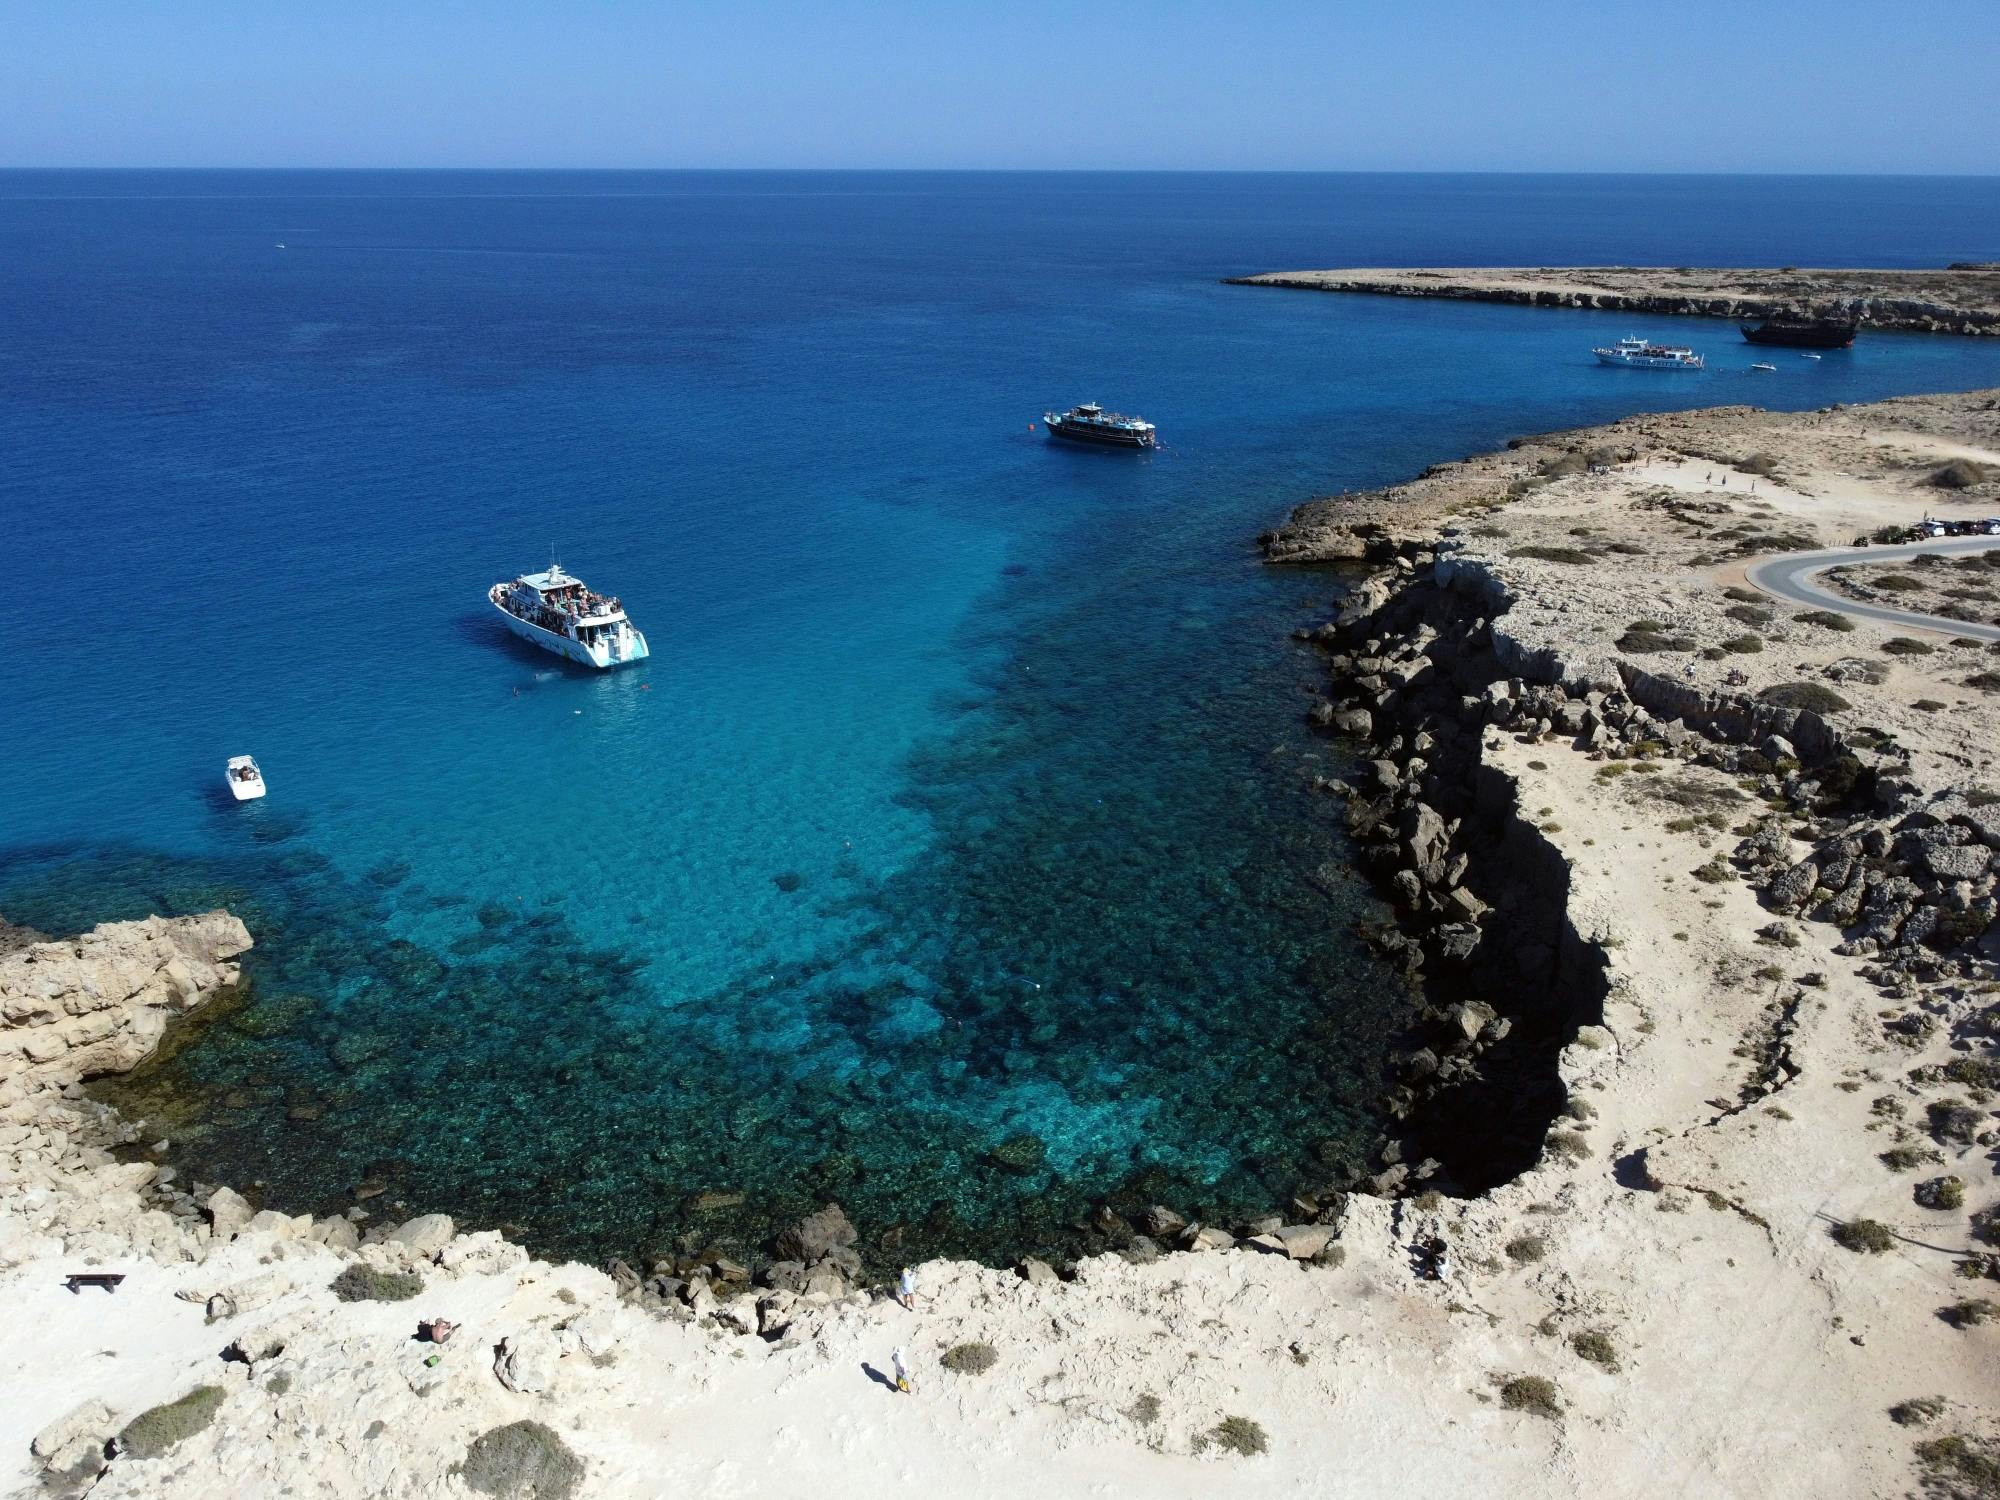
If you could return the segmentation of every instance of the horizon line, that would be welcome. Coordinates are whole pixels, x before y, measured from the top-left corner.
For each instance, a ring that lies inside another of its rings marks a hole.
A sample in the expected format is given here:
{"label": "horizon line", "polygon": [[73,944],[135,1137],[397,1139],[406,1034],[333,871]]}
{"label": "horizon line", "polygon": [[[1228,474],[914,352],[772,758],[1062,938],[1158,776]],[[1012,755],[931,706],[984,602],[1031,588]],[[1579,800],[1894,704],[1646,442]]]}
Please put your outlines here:
{"label": "horizon line", "polygon": [[1398,168],[1100,167],[819,166],[396,165],[327,165],[149,164],[0,165],[0,173],[119,172],[215,172],[546,173],[579,172],[646,174],[669,173],[720,173],[1044,176],[1126,175],[1516,177],[1767,178],[1891,178],[1970,181],[2000,181],[2000,173],[1867,170],[1755,170],[1488,168]]}

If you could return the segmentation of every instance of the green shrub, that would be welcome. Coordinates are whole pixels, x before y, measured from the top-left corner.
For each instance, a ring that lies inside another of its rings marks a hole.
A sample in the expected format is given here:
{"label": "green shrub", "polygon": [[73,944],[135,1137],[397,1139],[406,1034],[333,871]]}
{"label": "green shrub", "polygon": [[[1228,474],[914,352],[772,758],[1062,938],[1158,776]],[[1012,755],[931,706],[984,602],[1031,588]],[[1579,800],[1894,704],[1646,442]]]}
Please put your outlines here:
{"label": "green shrub", "polygon": [[1241,1416],[1231,1416],[1226,1418],[1204,1436],[1206,1442],[1242,1456],[1255,1456],[1265,1452],[1268,1445],[1267,1435],[1259,1423]]}
{"label": "green shrub", "polygon": [[1588,1330],[1573,1334],[1570,1341],[1572,1349],[1579,1357],[1612,1370],[1618,1367],[1615,1345],[1607,1332],[1600,1330]]}
{"label": "green shrub", "polygon": [[223,1387],[202,1384],[175,1401],[144,1411],[125,1426],[116,1439],[119,1452],[141,1459],[159,1458],[184,1440],[197,1434],[210,1425],[226,1397]]}
{"label": "green shrub", "polygon": [[1741,472],[1767,477],[1775,473],[1778,467],[1778,461],[1774,456],[1760,451],[1739,462],[1736,466]]}
{"label": "green shrub", "polygon": [[1549,1135],[1546,1143],[1548,1152],[1574,1163],[1588,1159],[1592,1153],[1587,1139],[1580,1133],[1573,1131],[1556,1131]]}
{"label": "green shrub", "polygon": [[1149,1393],[1142,1393],[1135,1400],[1126,1413],[1134,1422],[1142,1426],[1147,1426],[1158,1420],[1161,1410],[1161,1403],[1157,1397]]}
{"label": "green shrub", "polygon": [[1766,596],[1755,590],[1739,586],[1731,586],[1723,590],[1724,597],[1736,602],[1749,603],[1762,603]]}
{"label": "green shrub", "polygon": [[1544,1237],[1537,1235],[1524,1235],[1511,1240],[1505,1247],[1506,1254],[1518,1264],[1529,1264],[1541,1261],[1547,1254],[1547,1243]]}
{"label": "green shrub", "polygon": [[990,1344],[983,1342],[970,1342],[955,1346],[945,1352],[940,1361],[944,1368],[957,1374],[968,1375],[981,1375],[991,1370],[998,1362],[997,1351]]}
{"label": "green shrub", "polygon": [[1955,1057],[1941,1067],[1942,1077],[1948,1081],[1970,1088],[2000,1089],[2000,1058],[1986,1057]]}
{"label": "green shrub", "polygon": [[1955,1175],[1945,1175],[1920,1182],[1913,1190],[1913,1201],[1919,1206],[1938,1211],[1955,1211],[1963,1207],[1965,1196],[1964,1180]]}
{"label": "green shrub", "polygon": [[1732,606],[1725,610],[1727,617],[1748,625],[1759,626],[1771,623],[1774,617],[1772,612],[1768,609],[1757,606],[1740,604]]}
{"label": "green shrub", "polygon": [[1509,556],[1519,559],[1535,559],[1575,565],[1592,564],[1596,559],[1591,553],[1575,548],[1537,544],[1529,544],[1512,550]]}
{"label": "green shrub", "polygon": [[1918,1443],[1914,1452],[1929,1481],[1927,1492],[1941,1496],[1946,1500],[1987,1500],[2000,1495],[2000,1457],[1991,1443],[1955,1434]]}
{"label": "green shrub", "polygon": [[1888,1414],[1894,1422],[1902,1426],[1925,1425],[1934,1420],[1944,1412],[1947,1404],[1942,1395],[1909,1399],[1889,1408]]}
{"label": "green shrub", "polygon": [[1844,711],[1851,707],[1847,700],[1823,685],[1804,682],[1791,682],[1771,685],[1757,694],[1759,700],[1776,706],[1798,710],[1810,710],[1821,714]]}
{"label": "green shrub", "polygon": [[1955,1328],[1963,1329],[1982,1325],[2000,1318],[2000,1305],[1986,1298],[1960,1300],[1940,1310],[1939,1317]]}
{"label": "green shrub", "polygon": [[536,1420],[522,1420],[486,1431],[471,1443],[458,1472],[468,1487],[478,1493],[506,1500],[568,1500],[576,1494],[584,1472],[584,1463],[553,1430]]}
{"label": "green shrub", "polygon": [[1885,654],[1900,656],[1930,655],[1935,649],[1927,643],[1913,638],[1897,637],[1884,642],[1881,649]]}
{"label": "green shrub", "polygon": [[1887,1252],[1895,1244],[1895,1236],[1887,1226],[1870,1219],[1861,1218],[1852,1220],[1835,1222],[1830,1229],[1830,1234],[1837,1244],[1855,1253],[1878,1254]]}
{"label": "green shrub", "polygon": [[356,1264],[346,1268],[335,1277],[330,1287],[337,1299],[344,1302],[375,1301],[395,1302],[408,1300],[420,1294],[424,1285],[421,1277],[413,1273],[384,1271],[371,1266]]}
{"label": "green shrub", "polygon": [[1972,675],[1965,679],[1965,685],[1986,693],[2000,692],[2000,673],[1988,671]]}
{"label": "green shrub", "polygon": [[1538,474],[1545,479],[1555,479],[1583,474],[1587,468],[1587,464],[1582,455],[1570,453],[1544,460],[1538,469]]}
{"label": "green shrub", "polygon": [[1921,590],[1923,586],[1921,581],[1908,575],[1891,573],[1870,579],[1859,580],[1877,589],[1895,592],[1908,592]]}
{"label": "green shrub", "polygon": [[1562,1410],[1559,1401],[1559,1392],[1554,1382],[1545,1376],[1514,1376],[1504,1381],[1499,1388],[1500,1401],[1507,1410],[1525,1411],[1552,1420],[1560,1418]]}
{"label": "green shrub", "polygon": [[1824,610],[1810,610],[1802,613],[1795,617],[1797,621],[1837,632],[1846,633],[1854,631],[1856,627],[1855,622],[1848,616]]}
{"label": "green shrub", "polygon": [[1670,632],[1657,621],[1641,620],[1631,623],[1616,643],[1619,649],[1632,654],[1648,654],[1664,652],[1684,652],[1694,649],[1696,642],[1690,637]]}
{"label": "green shrub", "polygon": [[1764,649],[1764,641],[1755,635],[1743,635],[1722,641],[1722,650],[1738,654],[1750,654],[1761,653]]}
{"label": "green shrub", "polygon": [[1964,458],[1957,458],[1937,469],[1930,477],[1929,483],[1935,487],[1951,489],[1963,489],[1983,483],[1989,476],[1989,472],[1983,464]]}

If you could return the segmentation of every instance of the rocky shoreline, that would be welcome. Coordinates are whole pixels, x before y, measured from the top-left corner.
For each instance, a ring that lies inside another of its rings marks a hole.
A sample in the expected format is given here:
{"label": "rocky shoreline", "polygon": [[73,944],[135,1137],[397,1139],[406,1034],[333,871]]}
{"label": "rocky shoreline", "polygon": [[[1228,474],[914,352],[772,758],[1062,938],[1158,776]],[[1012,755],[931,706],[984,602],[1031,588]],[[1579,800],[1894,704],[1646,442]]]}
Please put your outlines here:
{"label": "rocky shoreline", "polygon": [[1863,328],[1968,335],[2000,335],[2000,266],[1968,263],[1941,270],[1704,269],[1653,267],[1597,267],[1349,269],[1275,272],[1229,279],[1226,284],[1359,294],[1475,301],[1527,306],[1625,311],[1639,314],[1752,320],[1839,308],[1853,312]]}

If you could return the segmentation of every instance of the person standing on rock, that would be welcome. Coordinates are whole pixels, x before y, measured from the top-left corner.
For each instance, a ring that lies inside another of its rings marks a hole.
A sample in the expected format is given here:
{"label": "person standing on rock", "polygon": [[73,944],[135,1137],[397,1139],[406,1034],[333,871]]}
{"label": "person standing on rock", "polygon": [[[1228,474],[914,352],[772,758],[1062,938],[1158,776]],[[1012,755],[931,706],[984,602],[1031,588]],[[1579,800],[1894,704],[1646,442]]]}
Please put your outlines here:
{"label": "person standing on rock", "polygon": [[913,1388],[909,1375],[906,1349],[899,1345],[892,1353],[892,1366],[894,1373],[896,1390],[905,1394],[913,1394]]}
{"label": "person standing on rock", "polygon": [[895,1299],[907,1310],[915,1311],[916,1280],[914,1270],[904,1266],[901,1273]]}

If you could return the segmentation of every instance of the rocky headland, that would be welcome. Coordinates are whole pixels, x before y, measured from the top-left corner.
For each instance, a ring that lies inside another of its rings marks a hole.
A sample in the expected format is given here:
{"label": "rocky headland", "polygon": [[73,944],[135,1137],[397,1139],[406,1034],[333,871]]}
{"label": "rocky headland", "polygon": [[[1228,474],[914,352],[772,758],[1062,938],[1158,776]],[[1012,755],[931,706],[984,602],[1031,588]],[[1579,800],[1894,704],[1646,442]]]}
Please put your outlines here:
{"label": "rocky headland", "polygon": [[1774,316],[1852,314],[1864,328],[1978,335],[2000,334],[2000,264],[1966,263],[1939,270],[1780,269],[1721,269],[1676,267],[1362,268],[1275,272],[1230,279],[1230,284],[1405,297],[1457,299],[1531,306],[1624,311],[1643,314],[1755,320]]}
{"label": "rocky headland", "polygon": [[[143,1121],[118,1118],[83,1086],[187,1035],[184,1017],[234,1002],[249,934],[228,914],[109,925],[72,939],[0,933],[0,1452],[20,1493],[118,1496],[768,1494],[809,1482],[836,1498],[896,1485],[979,1496],[1106,1491],[1384,1494],[1434,1486],[1519,1495],[1988,1493],[2000,1456],[2000,1223],[1996,1223],[2000,680],[1984,647],[1935,633],[1913,654],[1882,627],[1761,597],[1741,576],[1749,558],[1845,540],[1931,512],[1991,512],[1991,494],[1933,482],[1952,463],[2000,464],[2000,396],[1990,392],[1785,416],[1733,407],[1529,438],[1381,493],[1311,501],[1263,541],[1274,564],[1336,564],[1298,641],[1317,682],[1300,711],[1359,752],[1353,782],[1319,784],[1400,918],[1375,936],[1422,997],[1388,1083],[1391,1129],[1368,1162],[1329,1165],[1329,1184],[1252,1223],[1192,1223],[1170,1203],[1096,1218],[1103,1252],[1070,1265],[925,1263],[911,1311],[866,1277],[838,1204],[782,1228],[748,1265],[718,1253],[647,1266],[550,1264],[441,1216],[289,1216],[251,1184],[180,1182]],[[1438,1234],[1452,1249],[1442,1280],[1416,1275],[1412,1243]],[[124,1274],[116,1292],[66,1285],[75,1272]],[[916,1377],[907,1397],[887,1377],[899,1346]]]}

